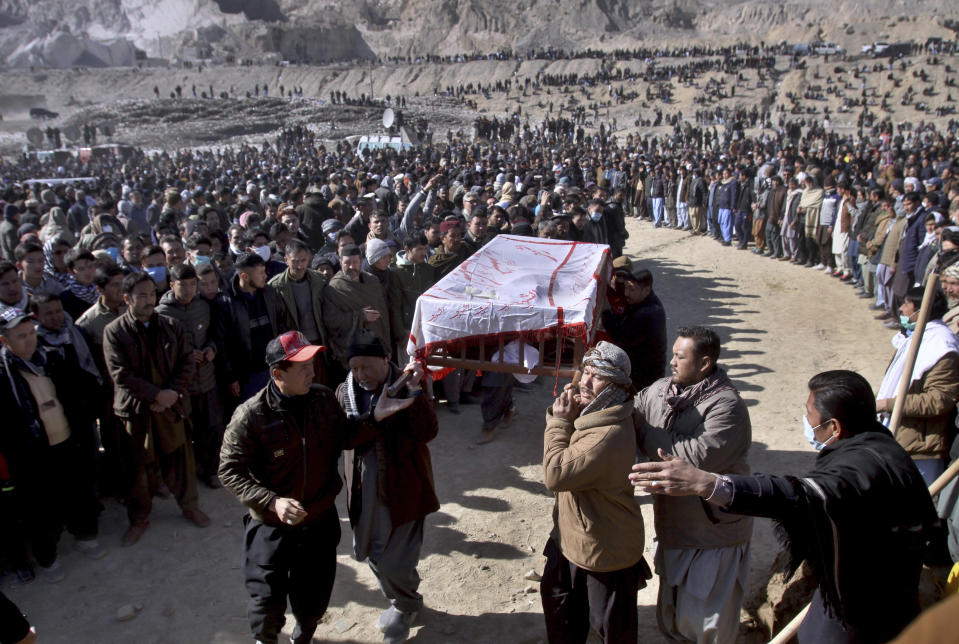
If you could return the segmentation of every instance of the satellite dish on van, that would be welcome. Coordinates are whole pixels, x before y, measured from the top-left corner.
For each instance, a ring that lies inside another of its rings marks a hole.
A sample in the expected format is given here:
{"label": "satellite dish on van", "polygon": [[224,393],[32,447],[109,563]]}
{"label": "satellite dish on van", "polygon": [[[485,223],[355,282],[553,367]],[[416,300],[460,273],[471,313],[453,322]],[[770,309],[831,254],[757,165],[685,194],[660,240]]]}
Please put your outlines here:
{"label": "satellite dish on van", "polygon": [[72,141],[76,141],[80,139],[81,135],[80,129],[75,125],[71,124],[64,127],[62,131],[67,140]]}
{"label": "satellite dish on van", "polygon": [[394,122],[395,118],[394,112],[391,108],[387,108],[383,114],[382,121],[383,127],[388,128],[392,126]]}
{"label": "satellite dish on van", "polygon": [[40,146],[43,144],[45,137],[43,131],[36,127],[32,127],[27,130],[26,135],[29,142],[35,146]]}

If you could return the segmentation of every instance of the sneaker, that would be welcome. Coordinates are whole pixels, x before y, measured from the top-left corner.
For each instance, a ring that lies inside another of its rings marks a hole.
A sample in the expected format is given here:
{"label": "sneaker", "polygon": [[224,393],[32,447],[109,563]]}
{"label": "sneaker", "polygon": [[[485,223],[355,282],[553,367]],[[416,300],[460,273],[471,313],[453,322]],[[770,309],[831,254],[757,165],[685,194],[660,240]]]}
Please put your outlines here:
{"label": "sneaker", "polygon": [[149,521],[143,521],[141,522],[131,523],[121,539],[121,547],[129,547],[137,543],[143,535],[149,526]]}
{"label": "sneaker", "polygon": [[825,274],[830,274],[834,271],[833,270],[832,268],[828,266],[824,266],[822,270]]}
{"label": "sneaker", "polygon": [[376,628],[381,632],[385,632],[386,628],[392,623],[394,614],[398,611],[391,605],[389,608],[380,615],[376,623]]}
{"label": "sneaker", "polygon": [[[406,641],[409,637],[410,633],[410,629],[417,616],[417,612],[405,613],[399,611],[394,608],[383,628],[381,630],[384,634],[384,642],[388,644],[399,644]],[[379,620],[377,624],[379,628]]]}
{"label": "sneaker", "polygon": [[41,576],[47,583],[54,584],[58,583],[64,580],[65,574],[58,557],[49,567],[38,566]]}
{"label": "sneaker", "polygon": [[87,539],[85,540],[77,540],[75,543],[75,548],[91,559],[101,559],[107,555],[108,553],[107,549],[99,543],[97,539]]}
{"label": "sneaker", "polygon": [[822,270],[825,266],[821,263],[819,263],[813,266],[812,265],[813,270]]}
{"label": "sneaker", "polygon": [[896,330],[900,329],[900,323],[895,320],[890,320],[883,323],[883,327],[890,329],[896,329]]}
{"label": "sneaker", "polygon": [[196,526],[200,528],[204,528],[210,525],[210,520],[208,516],[198,508],[194,509],[184,510],[182,515]]}

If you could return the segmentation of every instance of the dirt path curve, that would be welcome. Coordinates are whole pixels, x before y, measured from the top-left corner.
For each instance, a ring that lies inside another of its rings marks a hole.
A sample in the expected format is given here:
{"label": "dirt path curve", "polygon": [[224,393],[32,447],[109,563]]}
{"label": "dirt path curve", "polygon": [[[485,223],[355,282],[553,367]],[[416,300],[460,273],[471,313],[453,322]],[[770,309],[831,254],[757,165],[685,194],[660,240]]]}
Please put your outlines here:
{"label": "dirt path curve", "polygon": [[[809,376],[823,369],[844,368],[860,371],[877,387],[889,356],[891,331],[882,328],[853,289],[821,273],[717,245],[713,240],[630,221],[627,253],[654,273],[655,289],[667,311],[670,344],[678,325],[704,324],[715,328],[724,342],[721,360],[749,405],[754,439],[750,461],[759,472],[798,473],[809,467],[814,456],[803,437],[800,409]],[[543,568],[540,552],[550,529],[552,500],[541,483],[543,412],[552,399],[552,381],[515,396],[519,412],[515,423],[487,446],[473,446],[480,424],[478,406],[465,407],[459,417],[440,411],[441,432],[431,446],[441,510],[428,519],[420,573],[427,608],[414,629],[412,642],[523,644],[545,641],[537,584],[524,580],[526,571]],[[227,491],[202,490],[200,503],[213,519],[212,527],[200,531],[182,520],[173,501],[157,501],[150,530],[136,547],[121,550],[118,542],[125,523],[121,506],[111,502],[101,520],[101,541],[111,549],[108,559],[90,562],[72,550],[72,538],[65,535],[60,548],[67,579],[56,587],[39,580],[25,587],[7,584],[3,590],[28,613],[46,642],[249,643],[241,565],[242,510]],[[341,504],[343,538],[331,607],[314,641],[381,642],[373,623],[386,604],[369,569],[350,558],[350,530]],[[769,521],[759,520],[753,538],[751,584],[764,583],[775,549]],[[661,642],[655,619],[656,580],[640,593],[641,641]],[[654,548],[650,502],[645,498],[647,560],[651,562]],[[143,605],[131,621],[116,621],[116,610],[126,604]]]}

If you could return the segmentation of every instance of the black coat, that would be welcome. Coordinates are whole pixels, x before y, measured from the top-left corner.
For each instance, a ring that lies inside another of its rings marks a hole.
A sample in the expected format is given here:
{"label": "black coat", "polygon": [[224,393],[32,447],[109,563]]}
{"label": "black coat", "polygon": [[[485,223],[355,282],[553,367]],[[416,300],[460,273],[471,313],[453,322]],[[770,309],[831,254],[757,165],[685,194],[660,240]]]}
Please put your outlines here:
{"label": "black coat", "polygon": [[885,642],[897,635],[919,612],[918,589],[924,547],[930,527],[937,522],[935,509],[922,477],[912,460],[886,429],[876,422],[872,428],[826,446],[817,456],[814,468],[802,478],[758,474],[730,476],[736,491],[727,512],[773,518],[779,523],[794,566],[806,559],[815,574],[819,587],[811,609],[799,630],[799,642]]}
{"label": "black coat", "polygon": [[[226,379],[227,384],[235,382],[246,382],[253,372],[249,357],[253,352],[253,348],[249,311],[245,298],[239,288],[239,277],[234,275],[227,298],[229,319],[220,321],[224,324],[221,328],[225,344],[224,360],[221,364],[221,370]],[[266,284],[263,289],[264,302],[271,327],[271,337],[275,337],[296,327],[286,307],[272,286]]]}
{"label": "black coat", "polygon": [[637,390],[641,390],[664,376],[667,346],[665,311],[661,302],[653,291],[639,304],[627,306],[622,314],[617,315],[608,310],[603,313],[603,324],[613,343],[626,351],[631,363],[631,379]]}

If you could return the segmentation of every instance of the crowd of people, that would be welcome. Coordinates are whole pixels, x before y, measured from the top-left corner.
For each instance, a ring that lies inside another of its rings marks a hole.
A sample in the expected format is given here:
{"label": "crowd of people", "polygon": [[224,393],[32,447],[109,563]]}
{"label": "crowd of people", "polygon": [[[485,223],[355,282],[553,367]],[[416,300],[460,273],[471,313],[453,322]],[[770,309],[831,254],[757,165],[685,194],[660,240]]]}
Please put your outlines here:
{"label": "crowd of people", "polygon": [[[525,130],[521,140],[357,152],[345,142],[327,148],[305,128],[293,128],[261,147],[70,159],[61,166],[30,158],[4,165],[0,235],[0,400],[8,419],[0,438],[0,497],[5,524],[0,543],[4,566],[23,581],[64,578],[56,547],[65,527],[80,551],[95,559],[108,555],[96,536],[102,498],[113,496],[125,502],[129,523],[121,543],[132,547],[148,528],[153,496],[174,496],[186,520],[202,529],[210,520],[199,507],[197,485],[227,486],[251,508],[247,547],[252,629],[262,642],[277,637],[286,596],[305,592],[292,573],[280,583],[268,573],[284,551],[274,536],[304,521],[329,548],[330,509],[340,484],[333,465],[307,479],[315,507],[295,498],[290,469],[266,467],[249,453],[252,432],[287,460],[300,451],[266,419],[301,415],[306,396],[328,396],[322,404],[341,410],[309,423],[339,423],[340,443],[321,447],[332,464],[342,449],[357,448],[348,462],[351,498],[375,498],[377,503],[351,506],[357,559],[368,560],[392,605],[379,624],[390,642],[404,640],[421,602],[415,570],[425,513],[436,510],[431,483],[419,482],[417,504],[385,495],[383,478],[395,480],[398,448],[429,463],[425,445],[436,432],[432,404],[375,414],[381,392],[403,364],[417,298],[499,233],[607,244],[616,267],[604,326],[615,347],[588,356],[586,384],[553,405],[546,435],[558,448],[543,459],[548,488],[570,491],[584,479],[565,468],[564,450],[581,411],[600,414],[588,431],[633,421],[629,396],[637,392],[638,448],[653,458],[660,449],[719,475],[748,476],[749,413],[718,365],[719,342],[709,330],[684,329],[673,349],[673,378],[665,377],[665,317],[650,275],[623,258],[629,217],[685,231],[845,281],[907,345],[918,314],[916,290],[938,273],[944,286],[934,318],[948,333],[932,332],[896,438],[928,484],[945,468],[958,389],[956,325],[959,320],[959,123],[900,125],[874,120],[857,135],[840,136],[820,128],[781,128],[752,138],[733,125],[709,131],[677,121],[671,135],[620,138],[608,130],[576,136],[573,119]],[[724,642],[735,631],[748,561],[749,519],[716,516],[698,500],[656,501],[661,625],[672,636],[699,639],[705,629]],[[582,572],[630,571],[609,577],[605,598],[615,604],[617,583],[634,590],[650,572],[629,546],[590,551],[588,534],[565,538],[561,528],[548,547],[543,593],[551,640],[560,641],[567,584],[592,584]],[[434,395],[455,415],[460,404],[481,403],[483,420],[477,442],[488,443],[513,416],[512,381],[458,370],[439,381]],[[566,513],[624,507],[622,490],[591,507],[558,495],[560,527],[582,528]],[[413,446],[397,443],[389,427],[392,413],[415,414],[424,431]],[[307,642],[326,604],[299,603],[297,639]],[[724,584],[707,593],[689,586],[705,568],[717,572]],[[613,450],[632,459],[637,439],[630,429]],[[699,426],[714,413],[724,419],[702,437]],[[872,413],[886,413],[890,398],[883,387]],[[338,395],[316,394],[309,384],[338,387]],[[722,446],[715,459],[699,448],[704,442]]]}

